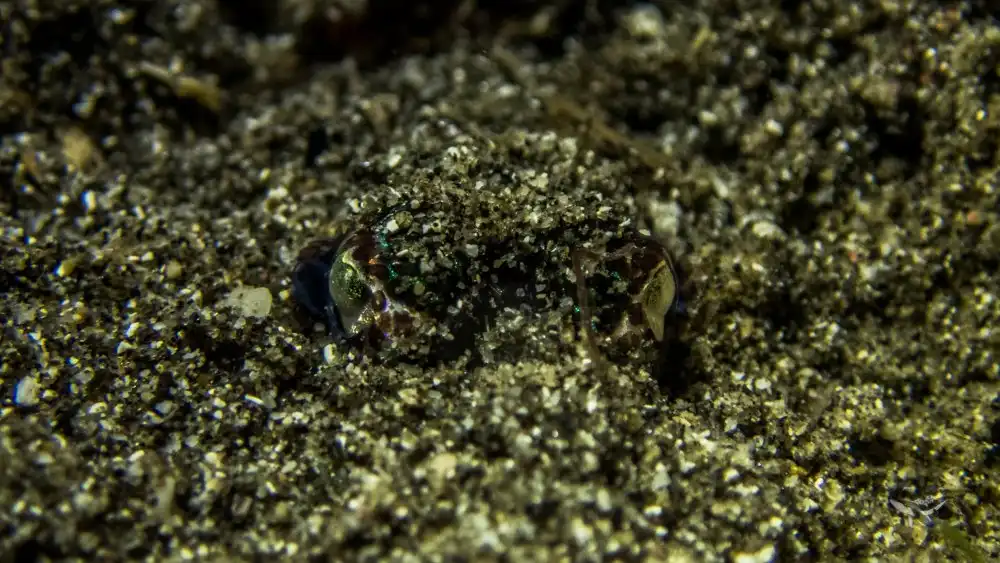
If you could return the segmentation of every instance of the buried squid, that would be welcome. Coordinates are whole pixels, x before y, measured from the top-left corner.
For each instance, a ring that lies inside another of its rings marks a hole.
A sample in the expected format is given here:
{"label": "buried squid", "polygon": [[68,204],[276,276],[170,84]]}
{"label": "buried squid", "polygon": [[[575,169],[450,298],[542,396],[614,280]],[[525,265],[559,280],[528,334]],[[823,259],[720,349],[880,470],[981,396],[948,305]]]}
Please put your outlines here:
{"label": "buried squid", "polygon": [[[455,200],[443,198],[394,205],[386,209],[365,210],[345,222],[332,236],[311,242],[300,252],[292,277],[294,299],[305,323],[323,327],[339,348],[388,361],[431,363],[451,360],[467,355],[481,358],[483,348],[494,350],[499,346],[486,342],[501,332],[510,333],[501,348],[511,359],[529,347],[523,345],[528,336],[535,340],[553,331],[523,329],[554,319],[577,333],[594,361],[651,361],[671,334],[670,325],[683,311],[677,272],[666,247],[625,220],[591,219],[568,220],[527,234],[519,230],[486,226],[472,214],[450,213],[442,220],[442,211]],[[521,327],[522,331],[497,331],[497,325]]]}

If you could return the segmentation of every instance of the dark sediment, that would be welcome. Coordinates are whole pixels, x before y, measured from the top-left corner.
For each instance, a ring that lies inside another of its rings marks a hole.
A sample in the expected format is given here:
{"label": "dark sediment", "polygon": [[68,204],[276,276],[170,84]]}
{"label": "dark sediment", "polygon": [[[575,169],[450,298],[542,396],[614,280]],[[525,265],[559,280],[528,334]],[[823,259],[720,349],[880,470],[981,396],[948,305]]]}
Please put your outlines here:
{"label": "dark sediment", "polygon": [[[822,2],[492,2],[288,1],[120,3],[47,1],[0,4],[0,200],[3,237],[0,241],[0,554],[3,560],[281,557],[356,560],[621,558],[660,560],[988,560],[1000,557],[1000,343],[998,169],[1000,162],[1000,29],[984,3]],[[329,235],[352,199],[386,200],[447,186],[473,199],[478,181],[502,194],[482,207],[482,230],[516,228],[528,235],[551,219],[629,216],[663,240],[687,275],[688,323],[672,331],[667,355],[658,365],[592,362],[566,314],[537,319],[530,331],[515,314],[492,327],[522,352],[470,364],[459,359],[428,367],[330,351],[328,337],[302,333],[293,316],[289,280],[296,253],[312,239]]]}

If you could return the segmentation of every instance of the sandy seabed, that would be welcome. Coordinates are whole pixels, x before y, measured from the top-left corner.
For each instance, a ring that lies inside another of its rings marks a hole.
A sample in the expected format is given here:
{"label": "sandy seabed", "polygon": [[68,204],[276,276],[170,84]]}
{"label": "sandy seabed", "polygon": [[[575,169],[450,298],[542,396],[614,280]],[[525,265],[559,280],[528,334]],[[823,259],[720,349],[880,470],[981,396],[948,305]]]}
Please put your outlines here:
{"label": "sandy seabed", "polygon": [[[396,2],[388,0],[159,1],[23,1],[0,4],[0,324],[0,561],[92,560],[597,561],[985,561],[1000,558],[1000,299],[1000,222],[997,181],[1000,128],[1000,27],[983,2],[777,1],[627,2]],[[337,349],[294,316],[290,277],[298,250],[345,225],[361,205],[412,206],[433,200],[439,241],[510,238],[565,258],[569,242],[558,226],[601,219],[645,227],[672,252],[682,271],[687,318],[673,319],[658,362],[598,361],[577,337],[572,313],[511,308],[480,332],[470,352],[423,363]]]}

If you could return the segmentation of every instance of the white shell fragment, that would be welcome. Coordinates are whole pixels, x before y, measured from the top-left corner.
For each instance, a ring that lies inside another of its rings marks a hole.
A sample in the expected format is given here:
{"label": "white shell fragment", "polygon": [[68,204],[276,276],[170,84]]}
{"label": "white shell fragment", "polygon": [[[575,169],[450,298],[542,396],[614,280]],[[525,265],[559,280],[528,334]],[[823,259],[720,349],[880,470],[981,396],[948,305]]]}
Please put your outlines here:
{"label": "white shell fragment", "polygon": [[247,317],[264,318],[268,316],[272,306],[273,298],[268,288],[264,287],[257,287],[245,286],[235,290],[222,302],[223,306],[231,307],[237,310],[242,316]]}
{"label": "white shell fragment", "polygon": [[32,376],[26,376],[19,381],[15,388],[14,397],[14,401],[17,405],[30,407],[36,405],[39,399],[39,384],[36,378]]}

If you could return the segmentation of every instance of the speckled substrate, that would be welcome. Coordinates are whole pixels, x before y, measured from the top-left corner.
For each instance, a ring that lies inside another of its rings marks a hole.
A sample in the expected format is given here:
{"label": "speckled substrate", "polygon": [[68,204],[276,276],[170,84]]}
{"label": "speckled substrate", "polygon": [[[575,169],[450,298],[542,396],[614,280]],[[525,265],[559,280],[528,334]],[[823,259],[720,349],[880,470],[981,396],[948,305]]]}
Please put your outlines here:
{"label": "speckled substrate", "polygon": [[[1000,557],[1000,343],[998,174],[1000,30],[981,6],[939,8],[928,2],[703,2],[607,8],[620,2],[518,4],[518,16],[437,8],[433,42],[368,37],[393,11],[375,0],[367,24],[323,25],[332,4],[364,14],[366,2],[228,3],[170,1],[140,13],[105,2],[51,1],[4,4],[0,97],[2,241],[0,245],[0,560],[205,560],[488,560],[529,561],[621,559],[758,562],[779,560],[984,561]],[[649,226],[675,253],[689,276],[691,316],[662,368],[594,363],[571,335],[557,347],[526,344],[521,359],[467,369],[460,360],[429,369],[328,352],[329,339],[301,334],[291,315],[289,276],[295,255],[309,240],[328,233],[350,199],[418,178],[474,191],[485,166],[509,185],[541,190],[559,213],[599,213],[601,204]],[[517,78],[485,50],[501,37],[523,65]],[[656,148],[656,160],[622,148],[621,138]]]}

